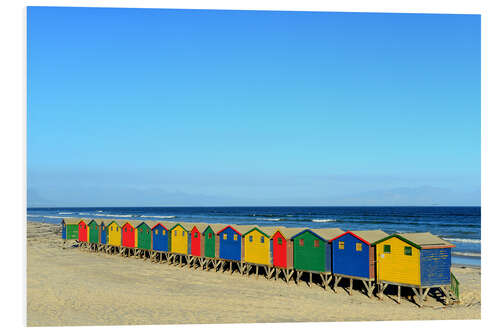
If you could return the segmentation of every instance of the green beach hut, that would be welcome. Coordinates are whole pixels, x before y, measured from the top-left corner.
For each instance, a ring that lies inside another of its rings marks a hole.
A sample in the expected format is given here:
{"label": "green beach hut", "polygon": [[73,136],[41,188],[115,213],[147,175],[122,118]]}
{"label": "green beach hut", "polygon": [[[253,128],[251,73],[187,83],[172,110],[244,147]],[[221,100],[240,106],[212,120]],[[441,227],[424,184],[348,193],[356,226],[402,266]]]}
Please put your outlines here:
{"label": "green beach hut", "polygon": [[95,220],[91,220],[88,225],[89,236],[88,239],[89,243],[94,244],[98,244],[99,242],[99,226]]}
{"label": "green beach hut", "polygon": [[136,227],[137,239],[136,245],[138,249],[141,249],[150,250],[151,248],[152,237],[151,228],[146,222],[142,222]]}

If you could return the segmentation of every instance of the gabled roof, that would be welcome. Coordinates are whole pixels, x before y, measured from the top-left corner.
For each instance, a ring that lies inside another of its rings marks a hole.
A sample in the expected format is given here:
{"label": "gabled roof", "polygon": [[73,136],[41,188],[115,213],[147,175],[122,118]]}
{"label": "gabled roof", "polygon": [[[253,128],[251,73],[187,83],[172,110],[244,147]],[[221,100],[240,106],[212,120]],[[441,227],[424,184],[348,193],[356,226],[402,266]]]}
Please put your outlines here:
{"label": "gabled roof", "polygon": [[207,225],[202,231],[200,228],[201,233],[204,235],[208,228],[209,228],[215,233],[220,230],[224,228],[227,225],[221,224],[207,224]]}
{"label": "gabled roof", "polygon": [[388,234],[381,230],[363,230],[361,231],[348,231],[330,240],[331,241],[332,241],[339,238],[345,236],[343,235],[349,234],[357,238],[362,241],[368,245],[372,245],[377,241],[388,236]]}
{"label": "gabled roof", "polygon": [[243,235],[247,233],[255,228],[259,228],[259,226],[255,225],[236,225],[233,227],[239,231],[240,235]]}
{"label": "gabled roof", "polygon": [[225,230],[229,228],[233,230],[236,233],[241,236],[241,233],[230,225],[228,225],[224,227],[217,232],[217,235],[224,231]]}
{"label": "gabled roof", "polygon": [[165,226],[160,222],[158,223],[151,228],[151,229],[155,229],[156,227],[160,226],[165,229],[167,230],[169,229]]}
{"label": "gabled roof", "polygon": [[419,249],[442,248],[455,247],[455,245],[444,240],[439,237],[428,232],[423,233],[411,233],[393,234],[386,237],[375,242],[374,244],[377,244],[393,237],[396,237],[405,242]]}
{"label": "gabled roof", "polygon": [[86,224],[90,225],[92,223],[98,224],[93,218],[91,221]]}
{"label": "gabled roof", "polygon": [[324,241],[327,242],[333,238],[334,238],[343,233],[344,233],[344,231],[338,228],[317,228],[313,229],[305,229],[301,232],[293,236],[292,239],[293,239],[302,234],[306,232],[309,232],[313,234]]}
{"label": "gabled roof", "polygon": [[108,228],[110,225],[114,223],[115,224],[119,226],[120,227],[121,227],[115,220],[111,220],[107,225]]}
{"label": "gabled roof", "polygon": [[63,218],[62,221],[63,222],[66,224],[77,224],[83,219],[79,218]]}
{"label": "gabled roof", "polygon": [[190,232],[189,231],[184,225],[180,223],[176,223],[171,229],[175,229],[178,225],[179,226],[185,230],[186,232]]}
{"label": "gabled roof", "polygon": [[193,225],[191,229],[190,228],[191,232],[196,226],[196,228],[200,233],[207,228],[208,224],[206,223],[193,223]]}
{"label": "gabled roof", "polygon": [[267,237],[267,238],[271,238],[272,234],[273,236],[273,230],[274,232],[275,228],[267,227],[263,227],[258,226],[254,227],[244,233],[243,236],[247,236],[246,235],[254,230],[256,230]]}
{"label": "gabled roof", "polygon": [[303,228],[292,228],[278,227],[276,231],[272,236],[274,239],[275,234],[278,232],[286,239],[290,239],[294,236],[300,233],[305,229]]}

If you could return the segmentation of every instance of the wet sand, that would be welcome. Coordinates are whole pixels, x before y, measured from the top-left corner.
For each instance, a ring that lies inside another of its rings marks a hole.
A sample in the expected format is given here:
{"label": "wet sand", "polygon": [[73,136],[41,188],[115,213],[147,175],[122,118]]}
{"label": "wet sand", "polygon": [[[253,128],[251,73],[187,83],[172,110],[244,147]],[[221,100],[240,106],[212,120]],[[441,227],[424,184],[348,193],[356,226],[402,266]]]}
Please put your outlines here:
{"label": "wet sand", "polygon": [[309,288],[306,283],[288,285],[283,281],[249,278],[234,274],[197,270],[190,268],[154,263],[145,260],[91,252],[73,247],[62,248],[59,225],[29,222],[27,232],[27,326],[180,324],[199,323],[233,323],[339,321],[481,319],[481,268],[454,266],[452,271],[460,282],[461,302],[447,307],[430,296],[421,309],[409,298],[403,297],[401,305],[395,302],[395,294],[381,300],[376,298],[370,299],[360,291],[360,286],[355,284],[356,289],[351,297],[342,288],[336,293],[322,289],[317,284]]}

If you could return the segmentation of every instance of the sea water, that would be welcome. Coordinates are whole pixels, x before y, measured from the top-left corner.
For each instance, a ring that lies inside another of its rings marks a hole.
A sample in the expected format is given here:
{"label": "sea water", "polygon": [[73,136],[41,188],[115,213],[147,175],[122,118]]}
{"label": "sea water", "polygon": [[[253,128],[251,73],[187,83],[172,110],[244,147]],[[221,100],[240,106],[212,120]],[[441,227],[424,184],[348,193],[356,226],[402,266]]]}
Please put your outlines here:
{"label": "sea water", "polygon": [[289,227],[330,228],[335,227],[345,230],[360,230],[381,229],[387,233],[428,232],[435,234],[456,245],[452,250],[452,263],[457,264],[480,266],[481,252],[481,207],[452,207],[433,206],[429,207],[109,207],[67,208],[27,208],[28,221],[35,221],[53,223],[60,223],[62,218],[68,217],[147,220],[197,222],[232,224],[238,224],[279,225]]}

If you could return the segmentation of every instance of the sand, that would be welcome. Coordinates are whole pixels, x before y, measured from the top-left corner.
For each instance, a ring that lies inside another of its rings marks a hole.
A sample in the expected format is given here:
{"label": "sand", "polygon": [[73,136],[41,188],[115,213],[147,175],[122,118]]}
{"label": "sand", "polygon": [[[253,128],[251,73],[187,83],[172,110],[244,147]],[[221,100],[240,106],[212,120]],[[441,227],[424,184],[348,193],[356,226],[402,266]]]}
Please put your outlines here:
{"label": "sand", "polygon": [[453,272],[461,284],[461,303],[446,307],[434,298],[429,298],[421,309],[409,299],[403,297],[402,304],[397,304],[391,297],[369,299],[357,289],[351,297],[343,290],[326,292],[316,284],[309,288],[305,283],[288,285],[283,281],[249,278],[234,274],[206,271],[149,262],[144,260],[90,252],[72,247],[63,248],[60,236],[60,227],[56,225],[29,222],[27,230],[27,326],[165,324],[285,322],[403,320],[458,319],[481,319],[480,269],[469,267],[452,267]]}

